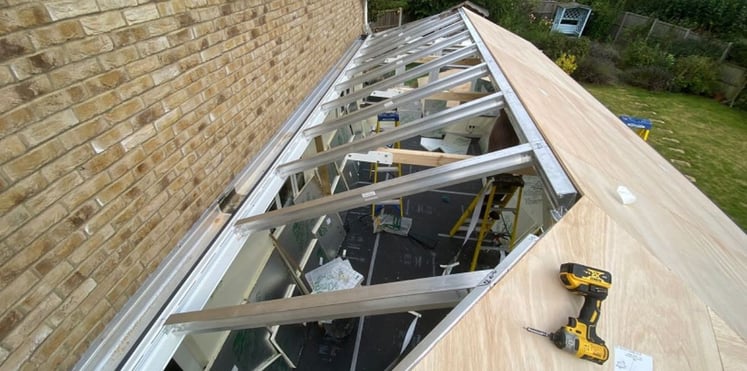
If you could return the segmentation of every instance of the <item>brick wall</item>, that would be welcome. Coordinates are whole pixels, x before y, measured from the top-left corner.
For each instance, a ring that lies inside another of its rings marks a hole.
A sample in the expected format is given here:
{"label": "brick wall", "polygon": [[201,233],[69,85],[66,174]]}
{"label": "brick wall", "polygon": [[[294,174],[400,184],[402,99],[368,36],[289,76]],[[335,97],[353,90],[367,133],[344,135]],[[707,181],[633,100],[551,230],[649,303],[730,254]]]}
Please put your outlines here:
{"label": "brick wall", "polygon": [[202,213],[259,149],[361,32],[361,0],[183,0],[161,1],[127,0],[0,0],[0,237],[0,368],[54,369],[71,367],[108,322]]}

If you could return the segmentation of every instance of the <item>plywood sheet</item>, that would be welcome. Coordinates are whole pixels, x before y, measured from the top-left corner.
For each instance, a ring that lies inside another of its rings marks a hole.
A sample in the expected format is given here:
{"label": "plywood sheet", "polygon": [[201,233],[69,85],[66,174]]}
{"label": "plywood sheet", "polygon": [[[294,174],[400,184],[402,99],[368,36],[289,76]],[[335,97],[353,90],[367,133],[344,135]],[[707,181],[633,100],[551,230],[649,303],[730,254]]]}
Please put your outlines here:
{"label": "plywood sheet", "polygon": [[721,358],[723,369],[729,371],[742,371],[747,369],[747,343],[742,339],[716,314],[713,311],[709,310],[714,331]]}
{"label": "plywood sheet", "polygon": [[[434,348],[417,366],[416,370],[600,370],[599,366],[558,349],[546,338],[528,333],[523,327],[530,326],[552,331],[566,322],[568,316],[577,316],[583,299],[568,292],[559,281],[558,269],[561,263],[573,261],[608,270],[612,273],[613,282],[608,299],[603,302],[598,334],[605,340],[613,355],[615,345],[653,356],[654,368],[665,370],[708,370],[720,368],[721,362],[711,322],[702,320],[709,317],[708,309],[691,291],[688,287],[602,209],[587,198],[581,200],[565,217],[562,222],[551,229],[527,254]],[[612,356],[603,369],[613,369],[614,360]]]}
{"label": "plywood sheet", "polygon": [[[470,12],[470,18],[518,96],[584,197],[591,200],[622,228],[680,278],[733,329],[743,338],[747,338],[747,318],[744,314],[747,307],[747,235],[669,163],[625,126],[598,101],[528,42]],[[639,199],[634,205],[624,206],[617,198],[616,189],[620,184],[628,187]],[[676,300],[670,307],[678,306]]]}

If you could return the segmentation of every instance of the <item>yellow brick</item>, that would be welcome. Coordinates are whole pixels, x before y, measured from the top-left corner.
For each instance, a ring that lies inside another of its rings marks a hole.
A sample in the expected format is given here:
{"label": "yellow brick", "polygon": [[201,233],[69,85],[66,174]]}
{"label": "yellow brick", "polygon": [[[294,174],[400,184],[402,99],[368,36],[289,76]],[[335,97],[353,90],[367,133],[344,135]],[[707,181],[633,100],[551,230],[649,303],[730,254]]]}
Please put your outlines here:
{"label": "yellow brick", "polygon": [[117,89],[117,92],[121,98],[125,100],[131,98],[144,92],[153,87],[153,82],[150,75],[144,75],[134,80],[123,84]]}
{"label": "yellow brick", "polygon": [[15,75],[22,80],[36,74],[40,74],[65,65],[66,61],[63,49],[59,47],[57,48],[48,49],[33,55],[26,57],[17,59],[11,63],[11,67]]}
{"label": "yellow brick", "polygon": [[119,103],[120,99],[112,92],[107,92],[93,98],[83,103],[77,105],[72,108],[76,116],[81,120],[87,120],[110,109]]}
{"label": "yellow brick", "polygon": [[114,107],[110,112],[105,115],[105,119],[106,119],[111,123],[118,123],[132,116],[140,111],[144,108],[142,101],[138,98],[133,98]]}
{"label": "yellow brick", "polygon": [[138,148],[133,150],[128,153],[121,159],[111,166],[109,170],[109,174],[112,179],[116,179],[120,177],[140,163],[146,158],[145,152],[140,148]]}
{"label": "yellow brick", "polygon": [[[6,34],[0,33],[0,35],[4,35],[0,39],[0,61],[3,62],[9,61],[15,58],[23,56],[34,52],[35,49],[27,34],[23,32],[15,32],[17,33]],[[15,74],[20,78],[22,77]]]}
{"label": "yellow brick", "polygon": [[98,34],[110,31],[126,25],[124,19],[119,11],[111,11],[109,12],[101,13],[94,15],[81,18],[80,21],[85,32],[90,35]]}
{"label": "yellow brick", "polygon": [[137,49],[133,46],[129,46],[127,47],[122,47],[118,48],[111,52],[101,55],[97,57],[104,68],[108,70],[114,68],[119,67],[136,60],[139,56],[138,57]]}
{"label": "yellow brick", "polygon": [[9,33],[13,31],[50,22],[51,20],[46,10],[42,5],[36,4],[24,4],[19,7],[11,8],[7,7],[3,9],[0,9],[0,33],[5,34]]}
{"label": "yellow brick", "polygon": [[82,38],[85,34],[80,24],[77,20],[69,20],[67,21],[57,22],[49,26],[29,31],[28,30],[29,36],[38,51],[39,50],[67,42],[71,40]]}
{"label": "yellow brick", "polygon": [[50,138],[55,136],[78,123],[78,119],[75,115],[72,110],[68,109],[51,116],[45,120],[30,126],[21,132],[21,135],[29,145],[34,146]]}
{"label": "yellow brick", "polygon": [[62,302],[50,317],[49,321],[52,325],[57,326],[86,298],[97,285],[93,279],[89,278],[82,282],[80,286],[74,291],[70,295],[64,302]]}
{"label": "yellow brick", "polygon": [[154,54],[166,49],[170,47],[168,40],[164,35],[160,37],[152,38],[141,42],[136,45],[139,51],[142,56],[146,56]]}
{"label": "yellow brick", "polygon": [[[72,264],[78,265],[94,253],[99,247],[104,242],[114,235],[114,229],[108,225],[104,225],[89,237],[87,241],[78,246],[67,258]],[[67,281],[59,288],[64,292],[73,291],[73,287],[78,285],[74,283],[70,285]],[[83,275],[79,273],[74,277],[79,277],[69,279],[76,282],[82,280]]]}
{"label": "yellow brick", "polygon": [[119,30],[115,31],[111,34],[112,39],[116,46],[120,47],[134,43],[148,38],[149,34],[147,29],[145,25],[140,25]]}
{"label": "yellow brick", "polygon": [[128,24],[132,25],[149,21],[155,19],[159,17],[158,10],[155,4],[148,4],[141,6],[127,9],[123,11],[124,16]]}
{"label": "yellow brick", "polygon": [[130,124],[126,122],[123,122],[113,127],[109,130],[92,141],[91,140],[91,144],[97,153],[101,153],[108,148],[113,145],[121,142],[125,138],[131,134],[133,130]]}
{"label": "yellow brick", "polygon": [[[17,308],[24,313],[28,313],[36,307],[47,298],[47,297],[60,282],[71,273],[73,269],[71,265],[65,261],[61,261],[54,265],[48,272],[38,283],[31,284],[28,286],[33,288],[20,302]],[[79,244],[81,240],[76,239],[75,241]],[[57,296],[63,298],[58,293]]]}
{"label": "yellow brick", "polygon": [[52,85],[59,88],[67,86],[73,83],[87,78],[93,76],[102,72],[102,69],[98,62],[94,59],[88,59],[83,61],[67,65],[66,66],[53,71],[49,75]]}
{"label": "yellow brick", "polygon": [[78,61],[90,57],[99,55],[103,53],[111,51],[114,49],[114,45],[111,39],[105,35],[100,35],[73,42],[69,42],[65,46],[67,56],[71,62]]}
{"label": "yellow brick", "polygon": [[34,350],[42,344],[52,333],[52,329],[44,324],[40,324],[34,331],[33,333],[26,337],[20,347],[12,352],[5,362],[5,364],[12,365],[20,365],[28,359]]}
{"label": "yellow brick", "polygon": [[[39,282],[39,278],[30,271],[26,271],[2,290],[0,292],[0,313],[5,313],[11,308],[35,285]],[[20,321],[20,316],[16,316],[11,312],[6,314],[0,321],[0,333],[6,333]]]}
{"label": "yellow brick", "polygon": [[96,195],[96,200],[100,205],[104,205],[110,202],[118,196],[130,186],[135,179],[134,175],[131,173],[127,173],[112,183]]}
{"label": "yellow brick", "polygon": [[94,176],[83,184],[77,187],[75,191],[70,193],[61,200],[67,209],[74,209],[90,198],[106,186],[111,180],[109,176],[106,172],[104,172]]}
{"label": "yellow brick", "polygon": [[57,0],[55,1],[47,1],[45,5],[51,16],[55,20],[69,18],[98,11],[98,6],[94,0]]}
{"label": "yellow brick", "polygon": [[117,9],[136,6],[138,2],[137,0],[97,0],[100,8],[103,12],[103,10]]}
{"label": "yellow brick", "polygon": [[36,308],[26,315],[23,319],[2,341],[3,345],[12,349],[18,348],[21,344],[32,331],[36,329],[39,324],[62,302],[59,297],[52,293],[41,303]]}
{"label": "yellow brick", "polygon": [[6,175],[12,180],[17,180],[28,175],[50,161],[64,153],[64,147],[58,139],[54,139],[44,143],[16,159],[5,164],[2,168]]}
{"label": "yellow brick", "polygon": [[1,164],[22,154],[26,150],[26,146],[21,142],[20,138],[16,135],[12,135],[4,138],[0,141],[0,164]]}
{"label": "yellow brick", "polygon": [[89,178],[92,176],[101,172],[107,168],[124,154],[124,150],[122,146],[117,144],[110,147],[105,151],[95,156],[79,168],[81,175],[85,178]]}
{"label": "yellow brick", "polygon": [[72,190],[78,185],[82,183],[83,179],[76,172],[72,172],[58,180],[36,196],[27,201],[25,207],[31,212],[35,214],[40,212],[53,203]]}

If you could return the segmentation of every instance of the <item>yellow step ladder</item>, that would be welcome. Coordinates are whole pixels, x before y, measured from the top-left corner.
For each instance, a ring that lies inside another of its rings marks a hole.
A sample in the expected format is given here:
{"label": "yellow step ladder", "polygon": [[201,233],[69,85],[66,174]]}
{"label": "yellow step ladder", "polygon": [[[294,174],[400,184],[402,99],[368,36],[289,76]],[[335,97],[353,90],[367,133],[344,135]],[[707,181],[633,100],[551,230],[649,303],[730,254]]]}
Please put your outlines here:
{"label": "yellow step ladder", "polygon": [[[493,222],[498,221],[491,218],[490,215],[497,201],[497,211],[500,215],[505,210],[507,205],[514,195],[518,193],[518,197],[516,207],[512,210],[514,215],[514,221],[511,229],[509,244],[509,251],[513,246],[517,228],[517,224],[524,184],[522,177],[517,175],[507,174],[500,174],[490,178],[483,188],[474,198],[468,207],[462,214],[450,231],[449,236],[454,237],[459,230],[474,212],[480,200],[484,198],[486,191],[488,198],[482,212],[482,222],[480,226],[477,242],[472,258],[469,270],[473,272],[476,268],[480,251],[486,235],[491,229]],[[468,230],[468,234],[472,232]]]}
{"label": "yellow step ladder", "polygon": [[[385,166],[379,166],[378,162],[374,162],[372,167],[373,177],[373,184],[376,184],[379,180],[380,172],[384,177],[386,181],[388,175],[393,175],[394,177],[398,177],[402,176],[402,165],[398,163]],[[384,210],[385,206],[395,206],[399,208],[399,214],[400,218],[404,217],[403,197],[400,197],[399,199],[379,201],[371,205],[372,216],[375,217]],[[394,111],[395,112],[386,112],[378,114],[375,132],[378,133],[384,130],[381,123],[392,122],[395,127],[399,127],[400,122],[398,112]],[[391,145],[396,149],[401,149],[399,140]]]}

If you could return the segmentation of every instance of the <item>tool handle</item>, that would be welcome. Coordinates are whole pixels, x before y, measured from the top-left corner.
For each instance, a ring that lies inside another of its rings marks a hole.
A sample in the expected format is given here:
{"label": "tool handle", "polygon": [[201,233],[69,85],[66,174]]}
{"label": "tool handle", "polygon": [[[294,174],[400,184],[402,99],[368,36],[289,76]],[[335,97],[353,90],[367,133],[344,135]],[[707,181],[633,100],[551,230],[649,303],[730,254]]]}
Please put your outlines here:
{"label": "tool handle", "polygon": [[596,335],[596,323],[598,322],[600,314],[602,300],[586,296],[578,320],[586,325],[588,333],[588,337],[592,342],[597,343],[604,344],[604,341]]}

